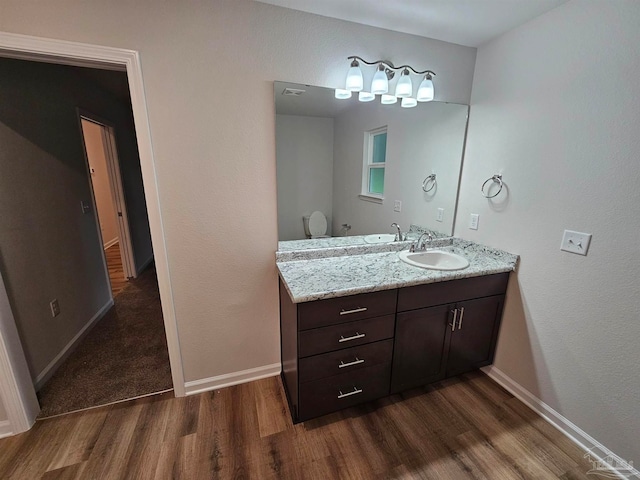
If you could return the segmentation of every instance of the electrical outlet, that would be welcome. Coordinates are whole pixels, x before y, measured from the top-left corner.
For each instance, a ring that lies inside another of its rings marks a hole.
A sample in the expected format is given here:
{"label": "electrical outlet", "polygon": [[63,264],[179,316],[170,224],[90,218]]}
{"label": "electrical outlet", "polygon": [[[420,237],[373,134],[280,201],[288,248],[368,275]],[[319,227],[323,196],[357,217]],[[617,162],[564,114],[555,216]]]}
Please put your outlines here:
{"label": "electrical outlet", "polygon": [[402,203],[400,200],[396,200],[394,203],[394,212],[401,212]]}
{"label": "electrical outlet", "polygon": [[55,317],[59,315],[60,313],[60,308],[59,303],[57,299],[55,299],[50,302],[50,306],[52,317]]}
{"label": "electrical outlet", "polygon": [[470,214],[469,229],[478,230],[479,216],[479,214]]}
{"label": "electrical outlet", "polygon": [[582,255],[587,255],[587,253],[592,235],[590,234],[566,230],[565,229],[561,245],[561,250]]}
{"label": "electrical outlet", "polygon": [[443,222],[444,210],[443,208],[438,208],[437,211],[436,221],[441,222]]}
{"label": "electrical outlet", "polygon": [[89,213],[91,209],[89,202],[83,200],[82,202],[81,200],[81,205],[82,213],[85,214]]}

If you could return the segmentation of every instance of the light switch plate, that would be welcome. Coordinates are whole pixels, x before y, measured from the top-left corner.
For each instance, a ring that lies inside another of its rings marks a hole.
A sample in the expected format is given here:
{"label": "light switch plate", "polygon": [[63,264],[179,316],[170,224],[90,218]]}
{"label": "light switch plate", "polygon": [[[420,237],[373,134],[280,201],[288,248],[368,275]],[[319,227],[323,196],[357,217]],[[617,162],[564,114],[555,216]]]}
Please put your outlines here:
{"label": "light switch plate", "polygon": [[444,210],[443,208],[438,208],[437,211],[436,221],[441,222],[443,222]]}
{"label": "light switch plate", "polygon": [[401,209],[402,203],[400,200],[396,200],[394,203],[394,212],[401,212]]}
{"label": "light switch plate", "polygon": [[561,250],[582,255],[587,255],[592,235],[591,234],[565,230],[564,233],[561,245]]}
{"label": "light switch plate", "polygon": [[81,205],[82,213],[85,214],[89,213],[91,209],[90,206],[89,202],[83,200],[82,202],[81,200]]}
{"label": "light switch plate", "polygon": [[470,214],[469,229],[478,230],[479,218],[479,214]]}

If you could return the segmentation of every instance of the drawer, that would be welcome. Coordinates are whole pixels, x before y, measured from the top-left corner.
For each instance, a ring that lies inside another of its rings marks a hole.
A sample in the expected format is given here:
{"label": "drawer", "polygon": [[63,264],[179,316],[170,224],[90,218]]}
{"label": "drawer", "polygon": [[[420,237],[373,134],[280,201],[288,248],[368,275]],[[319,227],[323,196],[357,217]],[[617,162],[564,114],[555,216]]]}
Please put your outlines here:
{"label": "drawer", "polygon": [[505,294],[509,277],[509,272],[497,274],[475,277],[414,286],[399,289],[398,296],[398,311],[405,311],[432,306],[458,302],[482,297]]}
{"label": "drawer", "polygon": [[350,372],[390,362],[392,361],[393,343],[392,339],[381,341],[324,354],[303,358],[299,360],[299,381],[304,382]]}
{"label": "drawer", "polygon": [[304,331],[298,333],[298,357],[305,357],[329,352],[386,339],[394,337],[395,315],[385,315],[385,316],[352,322]]}
{"label": "drawer", "polygon": [[366,368],[360,370],[306,383],[300,385],[299,400],[299,420],[303,421],[358,404],[383,397],[389,394],[390,375],[390,363]]}
{"label": "drawer", "polygon": [[379,316],[395,313],[396,309],[397,289],[335,298],[298,304],[298,330],[304,330]]}

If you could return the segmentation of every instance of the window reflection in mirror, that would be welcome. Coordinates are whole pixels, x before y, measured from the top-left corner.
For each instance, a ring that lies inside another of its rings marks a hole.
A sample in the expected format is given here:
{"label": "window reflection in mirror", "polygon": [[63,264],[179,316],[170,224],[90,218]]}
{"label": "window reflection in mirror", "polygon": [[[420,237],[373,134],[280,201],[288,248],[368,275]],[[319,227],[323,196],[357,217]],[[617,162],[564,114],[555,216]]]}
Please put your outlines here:
{"label": "window reflection in mirror", "polygon": [[[326,236],[335,237],[336,244],[355,244],[358,236],[395,232],[390,223],[397,222],[405,232],[414,224],[446,236],[452,235],[469,106],[436,102],[420,103],[412,109],[401,108],[400,104],[382,105],[378,100],[366,103],[358,102],[357,96],[344,100],[335,100],[333,89],[281,82],[275,82],[278,227],[280,241],[296,241],[294,245],[302,245],[308,237],[303,218],[318,210],[327,218]],[[426,193],[422,188],[423,180],[432,174],[436,174],[435,187]],[[440,222],[438,209],[443,209]]]}

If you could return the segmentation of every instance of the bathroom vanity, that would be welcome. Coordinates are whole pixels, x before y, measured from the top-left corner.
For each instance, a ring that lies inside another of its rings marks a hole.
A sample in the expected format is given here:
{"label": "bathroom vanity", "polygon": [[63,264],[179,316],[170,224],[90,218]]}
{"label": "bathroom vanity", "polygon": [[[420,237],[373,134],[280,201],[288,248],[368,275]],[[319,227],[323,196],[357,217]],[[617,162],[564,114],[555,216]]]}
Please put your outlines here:
{"label": "bathroom vanity", "polygon": [[299,422],[415,387],[421,386],[491,364],[493,360],[509,274],[515,268],[517,256],[456,239],[437,240],[443,249],[453,250],[469,259],[469,268],[456,271],[437,271],[418,268],[399,261],[397,250],[408,247],[400,242],[366,250],[361,247],[346,247],[332,251],[282,252],[277,258],[280,282],[282,376],[294,421]]}

